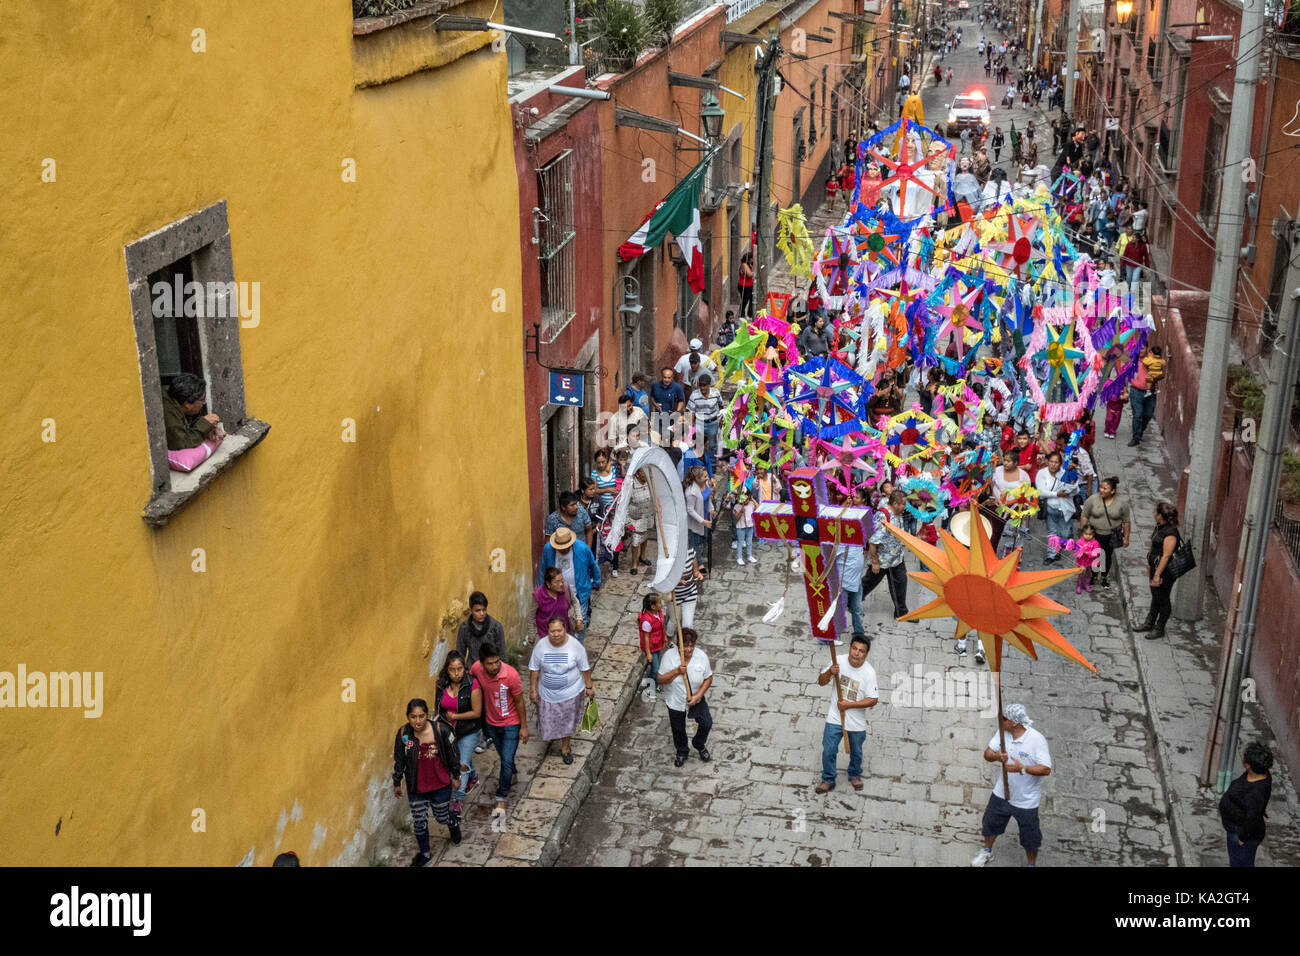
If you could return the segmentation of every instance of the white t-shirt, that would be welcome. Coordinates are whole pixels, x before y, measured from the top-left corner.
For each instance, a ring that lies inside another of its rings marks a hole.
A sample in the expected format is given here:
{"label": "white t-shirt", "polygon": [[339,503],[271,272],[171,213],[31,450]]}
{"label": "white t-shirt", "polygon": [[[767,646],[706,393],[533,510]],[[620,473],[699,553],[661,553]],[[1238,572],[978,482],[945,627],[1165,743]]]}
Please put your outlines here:
{"label": "white t-shirt", "polygon": [[[693,652],[687,665],[687,676],[690,682],[692,693],[697,694],[704,681],[712,676],[712,672],[707,654],[697,646]],[[680,675],[663,688],[666,706],[675,711],[687,711],[687,696],[683,681]],[[677,645],[671,645],[662,655],[660,661],[660,673],[672,671],[681,665],[681,660]]]}
{"label": "white t-shirt", "polygon": [[[878,698],[877,675],[869,662],[865,661],[860,668],[854,668],[845,663],[841,663],[838,677],[844,701],[854,702],[870,698]],[[846,729],[850,731],[863,731],[867,729],[866,708],[857,708],[846,711]],[[837,698],[832,689],[831,699],[826,721],[839,727],[842,723]],[[830,669],[828,665],[822,673]]]}
{"label": "white t-shirt", "polygon": [[[1047,743],[1043,735],[1032,728],[1026,728],[1024,734],[1018,739],[1014,739],[1011,732],[1005,733],[1006,751],[1010,758],[1026,766],[1044,765],[1050,768],[1052,763]],[[1011,789],[1010,803],[1016,808],[1029,809],[1039,807],[1043,777],[1027,774],[1009,772],[1007,776]],[[996,780],[994,794],[1005,799],[1001,769],[995,768]],[[987,746],[995,752],[1000,749],[1000,735],[996,732]]]}
{"label": "white t-shirt", "polygon": [[585,683],[581,672],[590,670],[587,654],[583,645],[571,636],[565,644],[557,648],[546,637],[539,640],[532,654],[529,667],[530,671],[540,671],[539,692],[541,699],[547,703],[556,704],[571,700],[583,691]]}
{"label": "white t-shirt", "polygon": [[706,373],[710,375],[713,385],[717,386],[717,365],[706,355],[700,352],[700,365],[692,375],[690,363],[690,352],[686,352],[677,362],[674,367],[680,377],[683,384],[694,387],[700,375]]}

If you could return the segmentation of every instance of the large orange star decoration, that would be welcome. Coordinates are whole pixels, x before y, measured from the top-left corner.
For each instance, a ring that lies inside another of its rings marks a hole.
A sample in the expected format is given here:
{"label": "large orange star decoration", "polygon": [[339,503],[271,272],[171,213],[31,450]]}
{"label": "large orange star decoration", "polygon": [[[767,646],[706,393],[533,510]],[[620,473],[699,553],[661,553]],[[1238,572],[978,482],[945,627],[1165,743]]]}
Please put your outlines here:
{"label": "large orange star decoration", "polygon": [[1081,573],[1079,567],[1030,572],[1019,570],[1020,549],[999,560],[979,518],[975,504],[971,504],[972,547],[966,548],[947,531],[939,531],[942,548],[932,546],[890,524],[885,525],[929,570],[908,575],[936,595],[936,599],[899,619],[906,621],[956,616],[956,640],[975,630],[983,646],[992,672],[1001,670],[1001,646],[1004,641],[1037,660],[1035,645],[1040,645],[1095,672],[1094,668],[1046,619],[1070,612],[1068,608],[1039,593],[1044,589]]}

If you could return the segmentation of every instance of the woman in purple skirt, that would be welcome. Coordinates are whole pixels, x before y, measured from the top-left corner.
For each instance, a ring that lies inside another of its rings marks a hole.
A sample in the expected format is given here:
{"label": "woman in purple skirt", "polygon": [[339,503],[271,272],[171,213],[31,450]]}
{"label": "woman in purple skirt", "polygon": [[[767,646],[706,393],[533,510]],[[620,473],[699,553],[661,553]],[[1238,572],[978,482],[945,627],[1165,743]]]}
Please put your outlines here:
{"label": "woman in purple skirt", "polygon": [[594,696],[590,665],[583,645],[567,633],[566,622],[558,616],[548,620],[548,638],[536,644],[530,660],[530,697],[537,711],[542,738],[546,741],[559,740],[563,762],[572,765],[570,737],[578,728],[585,706],[585,699]]}

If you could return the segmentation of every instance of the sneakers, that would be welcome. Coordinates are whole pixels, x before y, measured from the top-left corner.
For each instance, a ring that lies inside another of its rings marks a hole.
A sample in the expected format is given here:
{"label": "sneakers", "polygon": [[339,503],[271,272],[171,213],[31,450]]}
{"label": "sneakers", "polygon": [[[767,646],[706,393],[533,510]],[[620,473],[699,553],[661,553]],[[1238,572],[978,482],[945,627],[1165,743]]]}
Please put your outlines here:
{"label": "sneakers", "polygon": [[706,747],[698,748],[698,753],[701,760],[708,763],[711,759],[711,755]]}
{"label": "sneakers", "polygon": [[616,578],[620,575],[617,569],[611,569],[610,574],[611,572],[611,577]]}
{"label": "sneakers", "polygon": [[959,658],[964,659],[967,655],[967,650],[965,641],[959,641],[956,645],[956,652]]}
{"label": "sneakers", "polygon": [[980,849],[972,861],[970,866],[977,867],[982,867],[991,860],[993,856],[993,851],[989,848],[985,847]]}
{"label": "sneakers", "polygon": [[745,566],[745,561],[743,556],[737,556],[736,563],[740,566]]}
{"label": "sneakers", "polygon": [[975,662],[980,665],[986,664],[986,658],[981,646],[976,652],[975,657]]}
{"label": "sneakers", "polygon": [[748,559],[749,564],[758,564],[758,559],[751,554]]}
{"label": "sneakers", "polygon": [[409,865],[411,867],[425,867],[431,860],[431,855],[427,855],[421,852],[417,852]]}
{"label": "sneakers", "polygon": [[1108,439],[1114,439],[1117,435],[1114,433],[1104,432],[1104,437]]}
{"label": "sneakers", "polygon": [[474,754],[481,754],[485,752],[487,748],[485,744],[480,742],[474,748]]}
{"label": "sneakers", "polygon": [[682,755],[677,755],[674,759],[674,766],[680,768],[686,763],[687,757]]}
{"label": "sneakers", "polygon": [[647,682],[646,688],[641,691],[641,698],[643,702],[649,705],[654,705],[657,701],[657,693],[653,686]]}

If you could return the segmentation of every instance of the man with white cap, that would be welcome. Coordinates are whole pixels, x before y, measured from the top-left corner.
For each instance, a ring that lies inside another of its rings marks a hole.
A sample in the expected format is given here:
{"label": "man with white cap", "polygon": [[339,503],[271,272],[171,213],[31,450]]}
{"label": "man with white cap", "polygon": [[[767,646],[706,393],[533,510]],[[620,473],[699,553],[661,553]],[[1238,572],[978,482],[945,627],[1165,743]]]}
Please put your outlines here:
{"label": "man with white cap", "polygon": [[716,383],[717,364],[702,353],[703,343],[699,338],[692,338],[689,343],[689,351],[680,358],[674,367],[679,379],[689,395],[690,390],[697,385],[699,376],[705,372],[709,373]]}
{"label": "man with white cap", "polygon": [[[1010,789],[1010,800],[1004,792],[1001,769],[981,822],[985,845],[972,860],[972,866],[984,866],[993,856],[992,848],[997,837],[1005,832],[1009,820],[1014,816],[1018,825],[1020,842],[1026,853],[1028,866],[1035,866],[1042,837],[1038,816],[1042,779],[1051,773],[1052,765],[1047,743],[1042,734],[1033,729],[1025,707],[1019,703],[1006,706],[1000,719],[1000,733],[994,735],[984,753],[985,761],[1004,764]],[[1000,749],[1005,739],[1006,751]]]}

